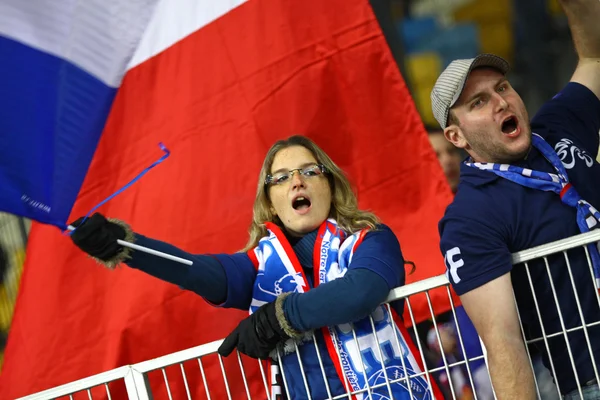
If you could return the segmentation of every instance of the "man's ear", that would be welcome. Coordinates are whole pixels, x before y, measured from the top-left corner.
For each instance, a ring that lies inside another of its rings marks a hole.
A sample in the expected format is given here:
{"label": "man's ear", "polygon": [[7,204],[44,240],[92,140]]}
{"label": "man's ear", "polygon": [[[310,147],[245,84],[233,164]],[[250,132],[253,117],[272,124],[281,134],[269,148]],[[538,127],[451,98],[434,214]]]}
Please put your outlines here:
{"label": "man's ear", "polygon": [[454,124],[449,126],[444,129],[444,134],[445,138],[455,146],[462,149],[468,149],[469,145],[464,136],[462,129],[457,125]]}

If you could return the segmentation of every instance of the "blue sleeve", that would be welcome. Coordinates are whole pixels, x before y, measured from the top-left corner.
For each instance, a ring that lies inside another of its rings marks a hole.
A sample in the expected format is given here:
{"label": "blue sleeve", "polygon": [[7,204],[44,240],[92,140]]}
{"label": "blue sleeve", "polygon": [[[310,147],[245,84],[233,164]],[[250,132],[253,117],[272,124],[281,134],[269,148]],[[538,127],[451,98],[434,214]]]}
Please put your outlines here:
{"label": "blue sleeve", "polygon": [[405,275],[404,270],[404,262],[398,241],[394,234],[387,226],[381,225],[378,230],[367,233],[354,254],[347,273],[343,277],[321,285],[305,293],[293,293],[286,300],[284,304],[284,310],[287,321],[297,330],[304,331],[358,320],[366,316],[385,300],[390,290],[404,284]]}
{"label": "blue sleeve", "polygon": [[257,272],[256,268],[247,253],[236,253],[234,254],[217,254],[213,256],[220,262],[224,269],[226,277],[227,287],[227,296],[221,307],[230,308],[235,308],[248,311],[251,303],[254,284]]}
{"label": "blue sleeve", "polygon": [[[502,232],[501,225],[498,221],[494,222],[499,216],[487,215],[484,220],[483,215],[487,214],[482,212],[468,216],[468,212],[460,214],[449,211],[440,223],[440,245],[447,271],[448,278],[458,295],[462,295],[503,275],[512,270],[511,254],[506,244],[505,236]],[[478,214],[482,218],[477,218]]]}
{"label": "blue sleeve", "polygon": [[136,244],[192,261],[193,265],[187,265],[138,251],[132,252],[132,258],[125,262],[129,266],[142,271],[167,282],[177,285],[181,288],[195,292],[214,305],[232,308],[248,309],[250,303],[252,288],[256,272],[253,264],[248,255],[242,253],[230,255],[225,254],[209,255],[193,255],[167,243],[136,234]]}
{"label": "blue sleeve", "polygon": [[286,319],[294,329],[302,332],[323,327],[356,321],[370,314],[380,304],[385,300],[390,290],[385,280],[375,273],[367,269],[349,270],[343,277],[320,285],[304,293],[293,293],[286,298],[284,304],[284,311]]}
{"label": "blue sleeve", "polygon": [[195,292],[210,302],[216,304],[222,303],[227,295],[227,280],[224,268],[215,258],[205,255],[193,255],[167,243],[136,234],[135,239],[135,244],[146,247],[192,261],[193,265],[187,265],[143,252],[139,251],[133,251],[131,259],[127,260],[126,264],[131,267],[142,271],[167,282],[177,285],[181,288]]}
{"label": "blue sleeve", "polygon": [[377,230],[368,232],[354,254],[349,269],[357,269],[361,268],[368,269],[377,274],[388,284],[388,290],[404,285],[405,279],[404,259],[402,255],[400,245],[397,238],[391,229],[385,225],[379,225]]}
{"label": "blue sleeve", "polygon": [[598,153],[599,144],[600,122],[600,99],[591,91],[583,85],[574,82],[570,82],[556,95],[551,100],[544,104],[532,120],[531,125],[533,131],[546,129],[569,132],[573,136],[577,138],[582,144],[587,152],[592,154],[595,159]]}

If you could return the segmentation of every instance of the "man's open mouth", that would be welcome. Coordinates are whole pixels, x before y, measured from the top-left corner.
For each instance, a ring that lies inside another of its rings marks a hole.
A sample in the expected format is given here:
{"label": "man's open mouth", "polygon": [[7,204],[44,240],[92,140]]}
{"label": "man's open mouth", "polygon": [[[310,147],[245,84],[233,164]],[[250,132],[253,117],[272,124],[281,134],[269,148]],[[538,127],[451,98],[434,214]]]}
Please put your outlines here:
{"label": "man's open mouth", "polygon": [[515,116],[511,116],[504,120],[501,127],[502,132],[506,134],[510,134],[515,133],[518,127],[518,121],[516,117]]}

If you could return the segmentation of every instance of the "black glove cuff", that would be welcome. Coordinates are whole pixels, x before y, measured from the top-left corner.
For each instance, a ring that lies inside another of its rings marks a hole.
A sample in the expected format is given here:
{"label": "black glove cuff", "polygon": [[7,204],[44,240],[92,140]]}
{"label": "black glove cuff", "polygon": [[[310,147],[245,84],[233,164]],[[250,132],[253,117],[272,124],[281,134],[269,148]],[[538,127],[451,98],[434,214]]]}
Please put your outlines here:
{"label": "black glove cuff", "polygon": [[[113,257],[107,260],[102,260],[96,257],[90,256],[92,258],[98,263],[110,269],[115,269],[118,265],[127,260],[131,258],[131,254],[133,251],[133,249],[129,247],[121,247],[121,250]],[[134,243],[135,241],[135,234],[129,225],[124,221],[112,218],[108,218],[107,220],[112,223],[118,225],[123,228],[125,232],[125,236],[123,240],[127,242]]]}
{"label": "black glove cuff", "polygon": [[283,307],[285,300],[291,293],[283,293],[276,299],[275,304],[275,314],[277,321],[279,325],[283,331],[289,338],[296,339],[300,339],[305,335],[301,332],[292,327],[290,323],[286,319]]}

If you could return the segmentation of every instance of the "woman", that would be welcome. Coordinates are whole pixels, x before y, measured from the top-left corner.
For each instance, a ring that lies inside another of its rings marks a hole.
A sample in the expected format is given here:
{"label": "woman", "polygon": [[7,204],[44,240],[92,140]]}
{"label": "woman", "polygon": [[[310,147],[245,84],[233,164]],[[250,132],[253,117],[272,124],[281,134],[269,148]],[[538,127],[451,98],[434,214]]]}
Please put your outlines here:
{"label": "woman", "polygon": [[[405,284],[404,263],[399,244],[393,232],[369,212],[358,210],[356,197],[342,171],[314,142],[302,136],[293,136],[275,143],[268,152],[260,173],[249,240],[244,250],[237,254],[192,255],[165,243],[134,233],[125,223],[96,214],[82,224],[75,222],[76,229],[71,236],[75,244],[106,266],[113,268],[121,262],[198,294],[214,305],[249,310],[250,314],[225,340],[219,349],[220,355],[227,356],[235,349],[251,357],[265,359],[280,356],[287,387],[292,399],[308,398],[299,362],[300,357],[311,397],[322,398],[346,393],[345,384],[354,391],[365,388],[403,377],[406,371],[412,374],[421,370],[409,347],[410,339],[400,323],[397,327],[392,314],[381,304],[391,289]],[[411,378],[411,386],[404,381],[373,389],[381,398],[409,398],[409,387],[414,399],[432,399],[425,378]],[[194,261],[191,267],[119,246],[118,238]]]}

